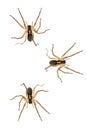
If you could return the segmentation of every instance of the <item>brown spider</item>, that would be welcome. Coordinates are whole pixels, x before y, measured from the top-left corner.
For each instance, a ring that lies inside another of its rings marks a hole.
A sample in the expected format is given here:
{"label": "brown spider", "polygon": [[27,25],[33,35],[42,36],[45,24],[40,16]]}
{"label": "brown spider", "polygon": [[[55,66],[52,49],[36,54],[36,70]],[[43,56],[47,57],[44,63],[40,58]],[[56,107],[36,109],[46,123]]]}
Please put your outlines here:
{"label": "brown spider", "polygon": [[48,51],[47,49],[47,54],[46,54],[48,57],[49,58],[52,60],[49,62],[50,65],[44,69],[47,71],[48,68],[53,66],[56,67],[54,66],[59,66],[57,70],[57,76],[60,80],[62,83],[62,79],[60,77],[58,72],[60,71],[64,73],[65,74],[71,74],[73,73],[63,71],[62,69],[64,66],[64,68],[79,74],[83,74],[79,72],[68,67],[67,63],[66,65],[66,60],[67,60],[71,57],[81,52],[82,52],[82,50],[68,56],[65,56],[74,46],[76,43],[74,43],[61,57],[61,58],[55,55],[53,49],[54,49],[54,45],[52,45],[52,53],[53,57],[52,58],[49,56],[48,55]]}
{"label": "brown spider", "polygon": [[39,86],[43,86],[38,84],[33,88],[33,89],[29,87],[28,89],[27,87],[24,82],[23,84],[20,85],[23,85],[25,87],[26,91],[26,97],[22,95],[17,95],[11,99],[9,100],[12,100],[18,97],[22,97],[21,98],[19,102],[19,106],[18,110],[20,110],[20,106],[23,99],[25,102],[21,110],[19,115],[18,120],[18,122],[24,109],[27,104],[28,107],[28,103],[33,105],[34,106],[41,121],[42,121],[42,119],[37,108],[36,104],[39,104],[41,108],[42,107],[48,114],[50,114],[39,102],[35,99],[36,95],[40,92],[49,92],[46,90],[39,90],[35,92],[36,87]]}
{"label": "brown spider", "polygon": [[22,36],[20,37],[13,37],[11,38],[18,39],[22,39],[24,37],[25,38],[23,42],[19,44],[24,44],[27,39],[29,39],[27,40],[31,42],[32,40],[35,45],[36,47],[37,45],[34,40],[34,33],[33,32],[37,33],[38,34],[42,34],[49,30],[50,29],[46,29],[46,30],[42,32],[38,32],[41,26],[41,20],[40,18],[39,26],[36,30],[35,28],[36,24],[40,16],[42,8],[41,8],[37,17],[34,23],[32,21],[32,25],[28,25],[26,21],[24,19],[20,10],[19,11],[19,7],[18,9],[19,13],[23,22],[23,25],[19,23],[17,19],[16,19],[11,15],[10,15],[18,24],[21,28],[25,30]]}

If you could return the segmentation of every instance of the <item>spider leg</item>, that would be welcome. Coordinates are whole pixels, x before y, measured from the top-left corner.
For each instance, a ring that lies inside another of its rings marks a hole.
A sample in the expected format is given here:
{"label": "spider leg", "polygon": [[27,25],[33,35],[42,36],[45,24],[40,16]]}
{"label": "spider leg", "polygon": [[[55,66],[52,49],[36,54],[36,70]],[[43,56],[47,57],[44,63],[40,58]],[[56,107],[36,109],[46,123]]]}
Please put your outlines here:
{"label": "spider leg", "polygon": [[26,24],[24,19],[22,15],[20,9],[19,11],[19,7],[18,10],[21,17],[25,28],[26,28]]}
{"label": "spider leg", "polygon": [[22,95],[17,95],[10,99],[11,100],[12,100],[18,97],[23,97],[24,99],[26,98]]}
{"label": "spider leg", "polygon": [[80,50],[82,51],[79,51],[71,55],[64,57],[64,59],[71,57],[77,54],[78,54],[84,50]]}
{"label": "spider leg", "polygon": [[79,72],[70,68],[66,66],[64,66],[65,68],[76,73],[81,74],[83,74]]}
{"label": "spider leg", "polygon": [[48,71],[48,67],[49,68],[52,66],[50,65],[46,67],[45,70]]}
{"label": "spider leg", "polygon": [[36,103],[37,102],[33,101],[36,111],[41,121],[42,121],[42,119],[37,108]]}
{"label": "spider leg", "polygon": [[46,56],[50,59],[55,59],[51,57],[48,55],[48,49],[46,47],[47,54],[46,52]]}
{"label": "spider leg", "polygon": [[70,72],[66,72],[60,69],[61,72],[65,74],[73,74]]}
{"label": "spider leg", "polygon": [[27,35],[25,35],[25,38],[23,42],[21,43],[17,43],[15,44],[20,44],[23,45],[26,41],[27,39]]}
{"label": "spider leg", "polygon": [[35,30],[34,31],[39,34],[40,34],[44,33],[49,30],[51,29],[46,29],[46,30],[42,32],[38,32],[41,26],[41,20],[40,18],[39,27]]}
{"label": "spider leg", "polygon": [[39,85],[41,84],[39,84],[35,85],[35,87],[33,89],[33,93],[35,93],[35,91],[36,87],[40,86],[40,87],[44,85],[45,84]]}
{"label": "spider leg", "polygon": [[26,29],[17,21],[19,20],[16,20],[11,14],[10,17],[12,17],[18,24],[21,28]]}
{"label": "spider leg", "polygon": [[39,26],[36,31],[37,32],[38,32],[41,26],[41,17],[40,19]]}
{"label": "spider leg", "polygon": [[46,29],[46,30],[42,32],[38,32],[37,30],[33,30],[38,34],[42,34],[51,29]]}
{"label": "spider leg", "polygon": [[36,84],[38,85],[34,85],[36,86],[32,89],[35,90],[36,88],[36,87],[40,86],[40,87],[44,85],[45,84],[39,85],[41,84]]}
{"label": "spider leg", "polygon": [[35,46],[40,45],[35,43],[37,42],[35,42],[33,38],[33,42]]}
{"label": "spider leg", "polygon": [[38,93],[41,92],[48,92],[48,90],[40,90],[36,91],[36,93],[34,95],[34,99]]}
{"label": "spider leg", "polygon": [[40,107],[44,108],[42,109],[45,110],[49,115],[50,113],[39,103],[36,99],[35,102],[40,105]]}
{"label": "spider leg", "polygon": [[57,70],[57,76],[60,80],[62,83],[62,80],[59,75],[59,73],[58,73],[61,68],[60,66]]}
{"label": "spider leg", "polygon": [[26,102],[25,102],[19,115],[18,120],[18,122],[24,109],[26,105]]}
{"label": "spider leg", "polygon": [[61,56],[64,57],[64,55],[70,51],[75,45],[77,43],[74,43],[66,52]]}
{"label": "spider leg", "polygon": [[23,97],[22,97],[19,103],[19,107],[18,109],[20,112],[20,105],[23,99]]}
{"label": "spider leg", "polygon": [[[34,31],[38,34],[42,34],[49,30],[50,29],[46,29],[46,30],[42,32],[38,32],[39,28],[40,30],[41,24],[41,20],[40,18],[39,26],[37,30],[34,29]],[[35,21],[34,26],[34,28],[38,20],[41,13],[42,8],[41,8],[39,13]]]}
{"label": "spider leg", "polygon": [[34,27],[35,26],[38,20],[41,13],[42,8],[41,8],[37,17],[34,23]]}
{"label": "spider leg", "polygon": [[27,91],[27,87],[25,83],[22,83],[21,86],[24,86]]}
{"label": "spider leg", "polygon": [[42,34],[49,30],[51,29],[46,29],[46,30],[42,32],[38,32],[41,26],[41,20],[40,18],[39,26],[36,30],[34,27],[34,31],[38,34]]}
{"label": "spider leg", "polygon": [[11,37],[14,39],[21,39],[25,36],[26,32],[26,30],[21,37]]}
{"label": "spider leg", "polygon": [[24,98],[25,101],[27,99],[22,95],[17,95],[10,99],[11,100],[12,100],[18,97],[21,97],[21,99],[19,103],[19,107],[18,110],[20,110],[20,106],[21,102]]}
{"label": "spider leg", "polygon": [[55,55],[53,50],[54,48],[54,44],[52,44],[52,52],[53,56],[57,58],[57,59],[61,59],[59,57]]}

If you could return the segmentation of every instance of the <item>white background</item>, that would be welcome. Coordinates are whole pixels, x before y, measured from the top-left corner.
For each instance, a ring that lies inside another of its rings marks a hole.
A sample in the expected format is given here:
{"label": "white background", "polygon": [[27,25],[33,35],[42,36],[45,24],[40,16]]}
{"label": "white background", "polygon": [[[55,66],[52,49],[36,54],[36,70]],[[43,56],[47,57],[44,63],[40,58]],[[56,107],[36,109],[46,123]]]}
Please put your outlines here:
{"label": "white background", "polygon": [[[13,130],[26,130],[30,129],[35,130],[35,129],[40,130],[48,130],[52,129],[61,130],[87,130],[87,5],[86,0],[7,0],[9,1],[3,0],[0,4],[0,130],[6,130],[4,129]],[[24,111],[19,122],[17,121],[19,113],[18,109],[18,105],[19,99],[9,100],[9,99],[18,94],[22,94],[25,95],[25,90],[20,84],[24,82],[28,87],[33,87],[37,84],[44,84],[43,89],[50,91],[46,93],[39,93],[37,98],[40,102],[50,113],[50,116],[38,106],[39,111],[43,120],[42,123],[40,120],[34,108],[30,104]],[[83,73],[83,75],[81,75],[74,73],[71,75],[67,75],[60,72],[60,76],[63,82],[61,83],[57,76],[56,72],[57,68],[49,68],[48,73],[43,69],[49,65],[49,60],[46,54],[46,47],[49,51],[49,55],[51,55],[52,44],[54,44],[54,50],[57,56],[61,56],[75,41],[76,44],[69,54],[71,54],[78,51],[83,50],[83,52],[73,57],[69,60],[67,62],[70,66],[72,68]],[[39,46],[35,47],[33,43],[28,41],[23,45],[15,45],[18,41],[14,39],[11,39],[11,37],[16,36],[22,36],[23,30],[19,26],[9,15],[13,15],[16,19],[22,23],[22,21],[18,12],[17,8],[20,9],[26,21],[30,24],[34,21],[37,16],[39,12],[40,8],[43,8],[41,13],[40,18],[42,18],[42,24],[40,32],[47,28],[51,30],[43,34],[35,34],[34,36],[36,43],[39,43]]]}

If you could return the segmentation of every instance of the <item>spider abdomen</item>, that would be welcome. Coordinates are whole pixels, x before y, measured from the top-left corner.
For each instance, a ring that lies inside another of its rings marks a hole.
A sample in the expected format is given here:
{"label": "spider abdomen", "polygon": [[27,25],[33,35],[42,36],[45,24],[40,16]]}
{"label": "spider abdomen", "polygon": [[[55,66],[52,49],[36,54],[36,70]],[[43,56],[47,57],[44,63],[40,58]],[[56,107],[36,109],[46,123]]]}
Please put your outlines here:
{"label": "spider abdomen", "polygon": [[52,60],[48,63],[52,66],[58,65],[62,64],[65,64],[66,61],[64,60]]}
{"label": "spider abdomen", "polygon": [[33,40],[33,35],[32,34],[28,34],[28,40],[31,41]]}
{"label": "spider abdomen", "polygon": [[31,41],[33,40],[33,35],[31,27],[31,25],[28,25],[28,40]]}

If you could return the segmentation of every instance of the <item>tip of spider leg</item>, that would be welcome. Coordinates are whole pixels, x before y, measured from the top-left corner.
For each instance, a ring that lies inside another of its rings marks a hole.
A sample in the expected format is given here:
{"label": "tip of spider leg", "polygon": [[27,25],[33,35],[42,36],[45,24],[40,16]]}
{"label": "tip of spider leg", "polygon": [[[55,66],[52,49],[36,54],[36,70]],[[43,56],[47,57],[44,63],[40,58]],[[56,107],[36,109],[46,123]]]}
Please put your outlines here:
{"label": "tip of spider leg", "polygon": [[76,43],[77,42],[74,42],[74,46]]}
{"label": "tip of spider leg", "polygon": [[54,48],[54,44],[52,44],[52,48]]}
{"label": "tip of spider leg", "polygon": [[60,78],[59,78],[61,83],[62,83],[62,79]]}
{"label": "tip of spider leg", "polygon": [[19,44],[21,43],[15,43],[15,45]]}
{"label": "tip of spider leg", "polygon": [[83,50],[79,51],[82,52],[83,52]]}
{"label": "tip of spider leg", "polygon": [[19,85],[21,85],[22,86],[26,84],[24,83],[23,83]]}
{"label": "tip of spider leg", "polygon": [[38,43],[37,43],[36,46],[40,44]]}
{"label": "tip of spider leg", "polygon": [[50,112],[47,113],[50,114]]}
{"label": "tip of spider leg", "polygon": [[50,30],[51,29],[47,29],[43,32],[46,32]]}
{"label": "tip of spider leg", "polygon": [[42,10],[42,8],[39,9]]}
{"label": "tip of spider leg", "polygon": [[83,73],[77,72],[77,74],[79,74],[83,75]]}
{"label": "tip of spider leg", "polygon": [[23,45],[23,43],[15,43],[16,46],[18,44]]}
{"label": "tip of spider leg", "polygon": [[83,73],[79,73],[82,75],[83,75]]}
{"label": "tip of spider leg", "polygon": [[61,82],[62,84],[62,79]]}
{"label": "tip of spider leg", "polygon": [[11,99],[13,98],[9,99],[9,100],[13,100]]}
{"label": "tip of spider leg", "polygon": [[11,39],[15,39],[15,37],[11,37]]}
{"label": "tip of spider leg", "polygon": [[45,69],[46,73],[48,71],[46,67]]}
{"label": "tip of spider leg", "polygon": [[72,46],[73,46],[77,43],[75,41]]}
{"label": "tip of spider leg", "polygon": [[39,117],[41,121],[43,121],[41,117]]}
{"label": "tip of spider leg", "polygon": [[20,119],[16,120],[19,121],[19,120]]}
{"label": "tip of spider leg", "polygon": [[46,92],[50,92],[47,90],[43,91]]}
{"label": "tip of spider leg", "polygon": [[40,45],[39,44],[38,42],[37,44],[35,43],[33,44],[36,46]]}

